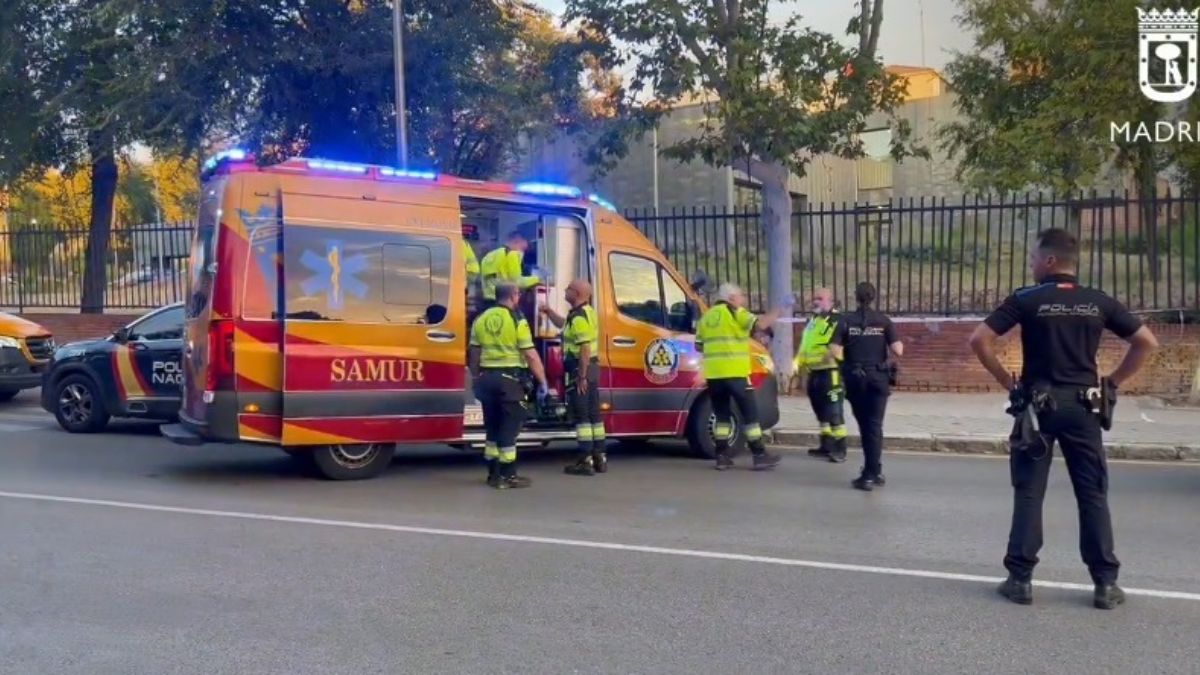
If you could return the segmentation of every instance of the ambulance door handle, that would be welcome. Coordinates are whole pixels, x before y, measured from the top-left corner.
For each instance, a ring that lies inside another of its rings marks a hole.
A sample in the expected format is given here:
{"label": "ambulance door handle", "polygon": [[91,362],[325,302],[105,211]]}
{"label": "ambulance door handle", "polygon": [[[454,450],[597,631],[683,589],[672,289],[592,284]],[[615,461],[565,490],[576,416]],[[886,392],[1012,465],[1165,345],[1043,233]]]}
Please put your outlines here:
{"label": "ambulance door handle", "polygon": [[456,338],[456,334],[452,332],[441,331],[437,330],[431,330],[426,332],[426,335],[429,340],[435,342],[451,342]]}
{"label": "ambulance door handle", "polygon": [[625,337],[614,337],[612,340],[612,344],[617,347],[628,348],[635,347],[637,343],[636,339]]}

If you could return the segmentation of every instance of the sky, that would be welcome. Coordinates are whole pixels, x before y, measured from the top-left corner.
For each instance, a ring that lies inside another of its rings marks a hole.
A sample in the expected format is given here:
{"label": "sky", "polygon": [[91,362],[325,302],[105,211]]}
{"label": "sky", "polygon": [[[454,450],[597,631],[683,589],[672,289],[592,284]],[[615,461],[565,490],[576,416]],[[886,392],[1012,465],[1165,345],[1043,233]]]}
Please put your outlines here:
{"label": "sky", "polygon": [[[971,45],[971,39],[957,24],[954,18],[959,12],[956,0],[887,0],[884,4],[884,24],[880,42],[880,56],[885,63],[891,65],[926,65],[940,69],[949,61],[953,50],[967,50]],[[781,20],[799,12],[811,27],[837,35],[842,35],[849,20],[855,12],[855,2],[851,0],[776,0],[774,13]],[[556,13],[561,13],[565,4],[564,0],[532,0],[536,4]],[[925,40],[924,59],[922,55],[921,38],[922,13],[924,17]]]}

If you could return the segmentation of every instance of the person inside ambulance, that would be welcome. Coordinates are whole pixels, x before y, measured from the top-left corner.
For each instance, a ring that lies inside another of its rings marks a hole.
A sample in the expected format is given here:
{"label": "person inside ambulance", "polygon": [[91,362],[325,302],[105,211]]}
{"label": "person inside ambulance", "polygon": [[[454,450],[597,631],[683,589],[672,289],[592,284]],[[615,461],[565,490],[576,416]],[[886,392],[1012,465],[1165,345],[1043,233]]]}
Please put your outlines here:
{"label": "person inside ambulance", "polygon": [[514,230],[508,235],[505,245],[490,252],[484,256],[480,264],[480,270],[482,281],[482,296],[485,307],[494,306],[497,302],[497,285],[504,283],[515,284],[521,292],[528,290],[540,283],[538,276],[523,276],[524,256],[529,247],[529,241],[518,231]]}
{"label": "person inside ambulance", "polygon": [[570,475],[590,476],[607,471],[607,460],[605,450],[606,434],[601,413],[599,387],[599,335],[597,315],[591,304],[592,289],[590,283],[583,279],[575,279],[565,289],[565,298],[572,308],[564,318],[548,305],[541,305],[540,310],[556,327],[561,328],[565,355],[564,372],[569,408],[575,423],[578,454],[576,461],[564,469]]}

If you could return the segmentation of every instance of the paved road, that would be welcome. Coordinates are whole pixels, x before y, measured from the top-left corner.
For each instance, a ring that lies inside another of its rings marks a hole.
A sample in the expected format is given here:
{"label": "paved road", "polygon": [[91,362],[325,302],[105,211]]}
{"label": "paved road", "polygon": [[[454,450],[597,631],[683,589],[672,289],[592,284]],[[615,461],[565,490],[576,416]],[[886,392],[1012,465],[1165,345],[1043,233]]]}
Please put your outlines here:
{"label": "paved road", "polygon": [[[71,437],[44,427],[0,435],[0,673],[287,673],[548,672],[1049,673],[1053,672],[1194,673],[1200,652],[1200,466],[1115,464],[1112,482],[1119,547],[1128,587],[1189,594],[1178,599],[1141,595],[1116,613],[1091,610],[1087,591],[1041,587],[1032,609],[1006,604],[978,576],[996,576],[1009,503],[1004,459],[943,456],[889,456],[887,490],[867,495],[846,488],[856,461],[840,467],[792,455],[776,473],[714,472],[705,464],[663,452],[614,457],[611,475],[580,480],[561,475],[562,455],[544,453],[526,462],[534,489],[499,494],[481,486],[481,468],[467,457],[437,450],[399,459],[387,476],[367,483],[341,484],[309,480],[276,450],[231,447],[192,449],[170,446],[144,426],[95,437]],[[1040,580],[1086,584],[1077,556],[1074,508],[1062,466],[1057,466],[1046,515],[1048,538]]]}

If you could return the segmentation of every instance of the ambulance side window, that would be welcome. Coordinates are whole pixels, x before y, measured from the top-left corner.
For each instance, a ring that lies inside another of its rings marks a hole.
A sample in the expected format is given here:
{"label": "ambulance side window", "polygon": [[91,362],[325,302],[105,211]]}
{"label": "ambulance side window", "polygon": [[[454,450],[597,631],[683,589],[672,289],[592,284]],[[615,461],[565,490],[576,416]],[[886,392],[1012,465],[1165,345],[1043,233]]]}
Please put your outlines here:
{"label": "ambulance side window", "polygon": [[385,317],[391,323],[437,325],[443,322],[447,314],[450,297],[451,245],[449,239],[418,235],[398,235],[383,246],[383,300]]}
{"label": "ambulance side window", "polygon": [[686,293],[662,265],[652,260],[632,255],[613,253],[609,257],[614,296],[619,312],[632,319],[678,332],[692,332],[692,312]]}

